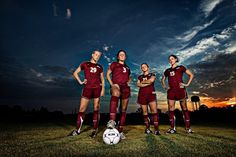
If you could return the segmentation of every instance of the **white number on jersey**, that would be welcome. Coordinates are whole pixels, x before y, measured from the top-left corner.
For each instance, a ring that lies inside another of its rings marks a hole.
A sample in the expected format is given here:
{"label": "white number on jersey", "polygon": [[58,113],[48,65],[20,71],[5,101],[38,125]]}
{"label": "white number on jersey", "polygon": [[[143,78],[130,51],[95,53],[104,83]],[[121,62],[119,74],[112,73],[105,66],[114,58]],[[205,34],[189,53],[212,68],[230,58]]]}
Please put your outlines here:
{"label": "white number on jersey", "polygon": [[127,71],[125,67],[123,67],[123,73],[127,73],[125,72]]}
{"label": "white number on jersey", "polygon": [[97,72],[97,68],[95,67],[90,67],[90,72],[92,73],[96,73]]}
{"label": "white number on jersey", "polygon": [[147,77],[143,78],[143,81],[146,81],[147,79]]}

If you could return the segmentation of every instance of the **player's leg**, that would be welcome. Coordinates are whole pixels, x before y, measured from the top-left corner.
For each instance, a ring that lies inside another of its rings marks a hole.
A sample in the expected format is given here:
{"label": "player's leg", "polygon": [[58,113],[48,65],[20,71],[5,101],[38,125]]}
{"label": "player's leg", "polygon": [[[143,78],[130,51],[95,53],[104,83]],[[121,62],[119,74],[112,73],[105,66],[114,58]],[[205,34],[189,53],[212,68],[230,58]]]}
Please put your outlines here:
{"label": "player's leg", "polygon": [[148,116],[148,106],[146,105],[141,105],[141,106],[143,113],[144,123],[146,127],[145,132],[146,134],[150,134],[151,133],[150,126],[150,120]]}
{"label": "player's leg", "polygon": [[168,99],[168,105],[169,117],[170,125],[170,129],[168,129],[167,133],[172,133],[170,134],[175,133],[176,133],[175,122],[175,112],[174,114],[175,106],[175,102],[177,101]]}
{"label": "player's leg", "polygon": [[110,120],[107,125],[107,127],[112,128],[116,127],[115,126],[115,123],[117,111],[117,108],[120,95],[120,89],[116,86],[112,86],[111,89],[111,96],[112,94],[110,101]]}
{"label": "player's leg", "polygon": [[155,135],[160,135],[159,128],[159,123],[157,109],[157,102],[155,101],[153,101],[149,103],[152,115],[153,122],[155,131],[154,132]]}
{"label": "player's leg", "polygon": [[129,98],[125,99],[122,99],[121,102],[121,113],[120,120],[119,124],[118,129],[119,132],[123,132],[123,126],[125,125],[126,117],[126,112],[129,100]]}
{"label": "player's leg", "polygon": [[121,87],[121,99],[122,97],[121,104],[121,115],[119,124],[118,129],[118,130],[120,133],[121,139],[125,139],[127,137],[125,137],[123,132],[123,128],[125,124],[126,118],[126,112],[129,100],[130,94],[130,87],[128,86],[124,86],[126,87]]}
{"label": "player's leg", "polygon": [[189,133],[193,133],[193,132],[190,127],[190,115],[187,107],[187,103],[186,99],[182,99],[181,101],[180,99],[180,104],[183,114],[185,124],[186,132]]}
{"label": "player's leg", "polygon": [[84,97],[81,97],[80,106],[79,111],[77,117],[77,126],[75,131],[74,129],[70,135],[75,136],[75,135],[79,135],[81,130],[82,124],[84,120],[85,114],[85,112],[87,108],[89,101],[90,100]]}
{"label": "player's leg", "polygon": [[94,98],[93,102],[94,106],[93,117],[93,130],[91,135],[89,135],[93,138],[97,135],[99,122],[100,118],[100,112],[99,114],[100,106],[100,98]]}
{"label": "player's leg", "polygon": [[141,107],[140,111],[141,110],[143,114],[144,123],[146,127],[145,128],[145,132],[146,134],[150,134],[151,133],[150,126],[150,120],[148,114],[148,103],[146,95],[143,93],[139,93],[138,96],[137,102],[140,106]]}

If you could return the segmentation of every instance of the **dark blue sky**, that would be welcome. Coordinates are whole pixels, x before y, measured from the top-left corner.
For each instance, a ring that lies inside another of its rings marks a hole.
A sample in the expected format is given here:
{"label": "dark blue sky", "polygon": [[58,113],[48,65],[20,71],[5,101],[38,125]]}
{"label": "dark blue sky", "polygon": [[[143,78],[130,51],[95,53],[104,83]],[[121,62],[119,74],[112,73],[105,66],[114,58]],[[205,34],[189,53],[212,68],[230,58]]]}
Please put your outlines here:
{"label": "dark blue sky", "polygon": [[[196,75],[192,84],[188,89],[189,95],[201,95],[202,102],[210,106],[220,106],[225,105],[229,102],[235,102],[236,93],[235,89],[236,85],[235,79],[236,75],[236,0],[162,0],[120,0],[114,1],[110,0],[96,1],[62,0],[40,1],[12,0],[5,0],[0,2],[0,16],[1,20],[0,33],[1,37],[0,52],[0,83],[1,87],[0,98],[0,105],[20,105],[26,109],[38,108],[42,105],[50,110],[61,110],[68,113],[78,107],[81,88],[74,79],[71,74],[82,61],[90,59],[91,52],[95,49],[99,49],[104,53],[99,62],[104,66],[105,73],[109,64],[115,60],[115,55],[119,49],[125,49],[128,54],[127,64],[131,67],[133,79],[132,88],[132,97],[130,102],[129,111],[134,111],[136,107],[137,90],[135,86],[136,78],[141,72],[139,66],[142,62],[148,62],[153,72],[157,75],[156,86],[159,108],[166,110],[166,93],[161,89],[160,78],[164,70],[169,67],[167,57],[172,53],[178,55],[182,64],[189,68]],[[108,111],[109,90],[107,85],[106,95],[102,100],[102,112]]]}

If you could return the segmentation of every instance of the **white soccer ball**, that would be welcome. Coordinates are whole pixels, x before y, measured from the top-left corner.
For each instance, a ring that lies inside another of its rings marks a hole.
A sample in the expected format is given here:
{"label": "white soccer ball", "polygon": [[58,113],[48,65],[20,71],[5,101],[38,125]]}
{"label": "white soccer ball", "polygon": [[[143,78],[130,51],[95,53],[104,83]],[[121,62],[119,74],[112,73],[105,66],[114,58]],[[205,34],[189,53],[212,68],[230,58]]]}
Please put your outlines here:
{"label": "white soccer ball", "polygon": [[112,145],[117,144],[120,140],[120,134],[118,130],[114,128],[108,128],[104,131],[103,135],[103,139],[104,143],[109,144],[107,145]]}

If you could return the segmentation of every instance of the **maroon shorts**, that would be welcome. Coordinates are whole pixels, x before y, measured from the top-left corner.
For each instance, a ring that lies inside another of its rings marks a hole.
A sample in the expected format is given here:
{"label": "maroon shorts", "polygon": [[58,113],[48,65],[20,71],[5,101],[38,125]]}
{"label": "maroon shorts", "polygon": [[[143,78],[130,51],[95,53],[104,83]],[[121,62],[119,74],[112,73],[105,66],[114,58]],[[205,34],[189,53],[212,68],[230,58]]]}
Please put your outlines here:
{"label": "maroon shorts", "polygon": [[99,98],[101,94],[101,89],[103,88],[100,87],[98,88],[83,88],[82,97],[87,98],[88,99]]}
{"label": "maroon shorts", "polygon": [[[131,91],[129,86],[127,85],[119,85],[120,91],[120,98],[122,99],[126,99],[130,97],[130,95]],[[112,95],[112,91],[110,90],[111,95]]]}
{"label": "maroon shorts", "polygon": [[147,105],[151,102],[156,101],[156,94],[154,93],[147,93],[149,94],[145,93],[140,93],[139,92],[138,97],[137,103],[141,105]]}
{"label": "maroon shorts", "polygon": [[186,88],[179,88],[175,89],[169,89],[167,92],[167,99],[172,100],[178,100],[187,99],[187,93],[185,89]]}

